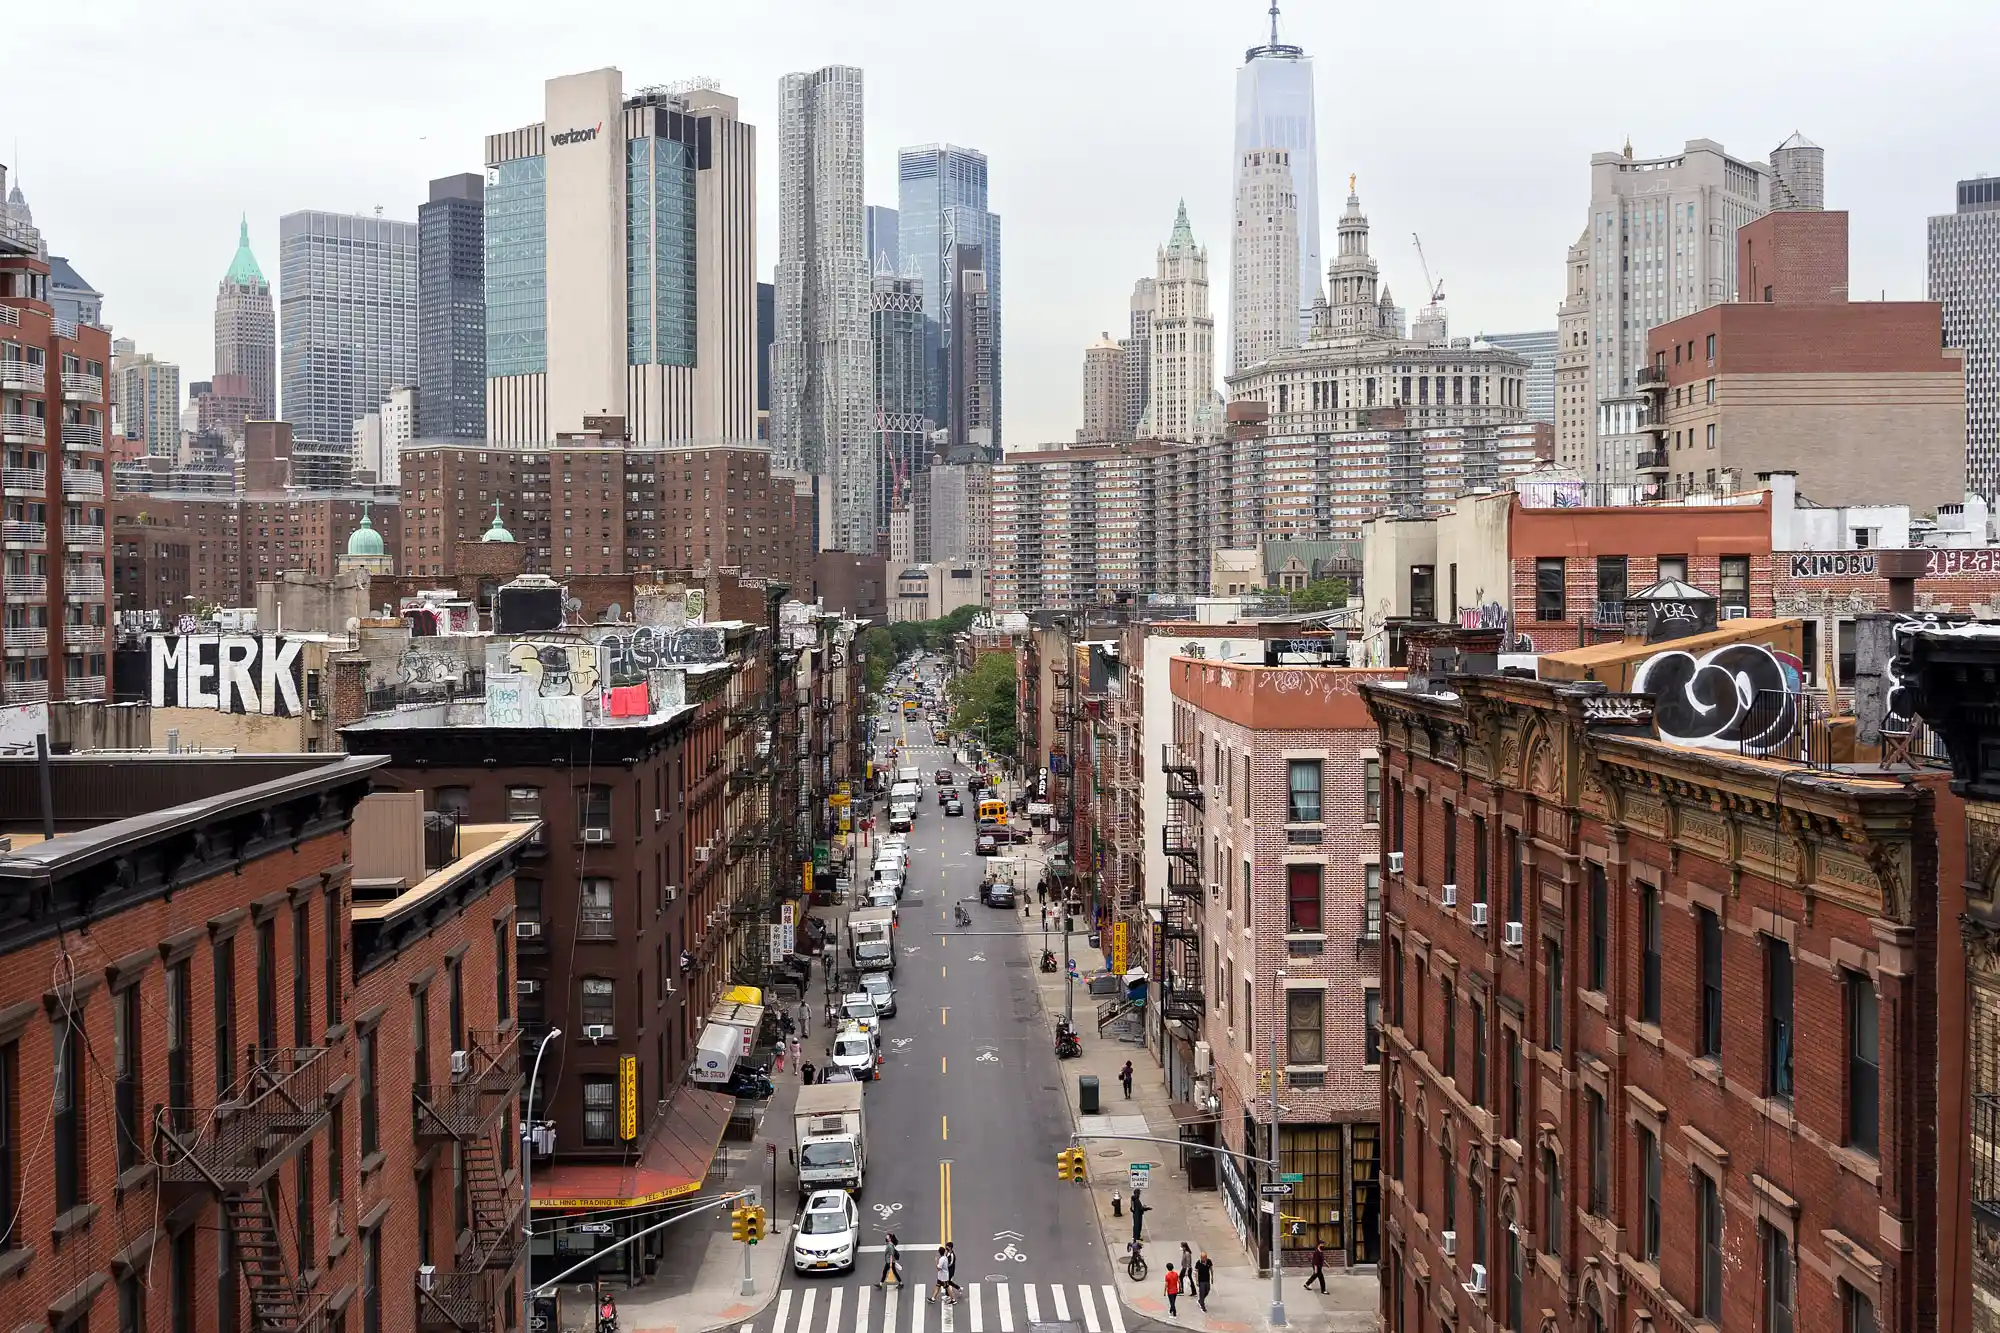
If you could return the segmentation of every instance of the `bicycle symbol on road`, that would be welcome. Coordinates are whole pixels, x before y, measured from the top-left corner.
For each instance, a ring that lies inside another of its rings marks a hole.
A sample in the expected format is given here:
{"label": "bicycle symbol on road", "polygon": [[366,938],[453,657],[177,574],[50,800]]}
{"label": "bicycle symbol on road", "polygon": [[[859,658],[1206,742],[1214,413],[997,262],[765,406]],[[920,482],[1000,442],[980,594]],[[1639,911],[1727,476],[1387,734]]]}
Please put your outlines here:
{"label": "bicycle symbol on road", "polygon": [[878,1215],[882,1221],[886,1222],[891,1219],[894,1214],[902,1209],[904,1205],[900,1202],[893,1203],[877,1203],[873,1205],[873,1209]]}
{"label": "bicycle symbol on road", "polygon": [[916,944],[903,946],[906,956],[913,955],[920,950],[921,946]]}
{"label": "bicycle symbol on road", "polygon": [[983,962],[987,960],[982,953],[974,953],[968,957],[966,961],[971,962]]}
{"label": "bicycle symbol on road", "polygon": [[1016,1243],[1024,1239],[1021,1233],[1010,1231],[1004,1231],[993,1235],[996,1241],[1006,1240],[1005,1248],[993,1256],[996,1262],[1008,1262],[1023,1263],[1027,1261],[1028,1256],[1017,1248]]}
{"label": "bicycle symbol on road", "polygon": [[914,1038],[894,1038],[891,1043],[896,1052],[900,1053],[913,1043]]}
{"label": "bicycle symbol on road", "polygon": [[989,1047],[982,1047],[976,1058],[976,1062],[987,1063],[999,1063],[1000,1059],[995,1048]]}

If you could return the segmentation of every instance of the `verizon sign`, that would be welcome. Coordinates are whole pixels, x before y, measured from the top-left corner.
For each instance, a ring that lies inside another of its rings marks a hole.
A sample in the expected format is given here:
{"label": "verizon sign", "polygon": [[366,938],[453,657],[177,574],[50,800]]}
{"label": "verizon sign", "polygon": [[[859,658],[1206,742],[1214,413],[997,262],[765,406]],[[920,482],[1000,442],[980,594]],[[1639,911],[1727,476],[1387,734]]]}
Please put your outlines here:
{"label": "verizon sign", "polygon": [[276,635],[224,635],[154,635],[150,641],[150,701],[153,707],[201,708],[233,713],[289,717],[301,714],[302,643]]}

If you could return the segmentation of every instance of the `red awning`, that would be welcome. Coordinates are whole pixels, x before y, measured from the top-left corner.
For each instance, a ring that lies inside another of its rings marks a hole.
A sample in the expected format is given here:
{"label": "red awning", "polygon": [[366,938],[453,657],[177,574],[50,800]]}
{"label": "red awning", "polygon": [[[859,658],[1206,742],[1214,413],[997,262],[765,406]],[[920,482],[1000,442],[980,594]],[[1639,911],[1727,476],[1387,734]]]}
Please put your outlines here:
{"label": "red awning", "polygon": [[646,1205],[699,1192],[735,1106],[735,1097],[685,1087],[676,1095],[633,1162],[563,1163],[535,1172],[533,1179],[533,1207],[541,1209],[611,1208]]}

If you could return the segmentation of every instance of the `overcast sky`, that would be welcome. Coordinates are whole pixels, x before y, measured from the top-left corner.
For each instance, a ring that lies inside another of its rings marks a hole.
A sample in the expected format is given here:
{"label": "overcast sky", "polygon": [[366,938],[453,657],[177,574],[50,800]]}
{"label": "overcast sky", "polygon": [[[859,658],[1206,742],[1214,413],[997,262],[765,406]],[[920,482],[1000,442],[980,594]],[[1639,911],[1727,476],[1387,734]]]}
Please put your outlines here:
{"label": "overcast sky", "polygon": [[[1244,51],[1265,31],[1264,0],[733,0],[720,4],[579,5],[548,0],[364,0],[311,6],[283,0],[99,0],[87,5],[31,5],[9,17],[10,61],[0,84],[0,153],[23,185],[50,245],[102,291],[113,330],[204,379],[211,369],[213,296],[245,211],[260,263],[277,280],[277,216],[296,209],[372,210],[412,220],[430,177],[481,169],[481,135],[539,119],[545,77],[616,64],[630,87],[702,74],[717,78],[759,130],[759,270],[776,259],[776,87],[783,72],[843,62],[866,70],[869,202],[894,206],[897,147],[946,140],[989,154],[992,205],[1005,216],[1005,437],[1011,445],[1070,438],[1078,423],[1082,348],[1103,329],[1119,336],[1133,279],[1150,273],[1181,196],[1209,254],[1220,345],[1225,343],[1233,80]],[[1639,156],[1663,154],[1698,136],[1758,161],[1795,128],[1826,148],[1828,206],[1852,210],[1854,294],[1922,297],[1926,214],[1951,211],[1955,179],[2000,168],[2000,83],[1991,76],[2000,12],[1993,0],[1744,0],[1641,4],[1593,0],[1363,4],[1291,0],[1280,33],[1315,57],[1325,254],[1349,172],[1357,173],[1377,257],[1401,304],[1417,306],[1423,285],[1409,237],[1416,231],[1447,290],[1455,334],[1554,327],[1565,251],[1586,222],[1589,154],[1631,143]]]}

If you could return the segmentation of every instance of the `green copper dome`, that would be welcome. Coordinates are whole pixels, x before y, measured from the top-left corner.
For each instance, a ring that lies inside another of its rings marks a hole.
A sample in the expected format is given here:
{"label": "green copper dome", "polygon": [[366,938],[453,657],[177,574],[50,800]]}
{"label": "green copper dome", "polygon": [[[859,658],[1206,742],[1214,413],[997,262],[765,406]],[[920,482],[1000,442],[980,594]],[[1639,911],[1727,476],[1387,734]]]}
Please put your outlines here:
{"label": "green copper dome", "polygon": [[483,543],[514,543],[516,538],[503,526],[500,515],[500,504],[497,500],[494,505],[494,516],[492,525],[482,538]]}
{"label": "green copper dome", "polygon": [[1192,247],[1194,243],[1184,200],[1179,201],[1177,215],[1169,242],[1169,247]]}
{"label": "green copper dome", "polygon": [[262,287],[269,286],[250,248],[246,214],[241,221],[238,248],[224,278],[225,284],[248,287]]}
{"label": "green copper dome", "polygon": [[349,556],[378,557],[385,554],[385,546],[380,533],[373,528],[366,503],[358,526],[348,539],[346,552]]}

